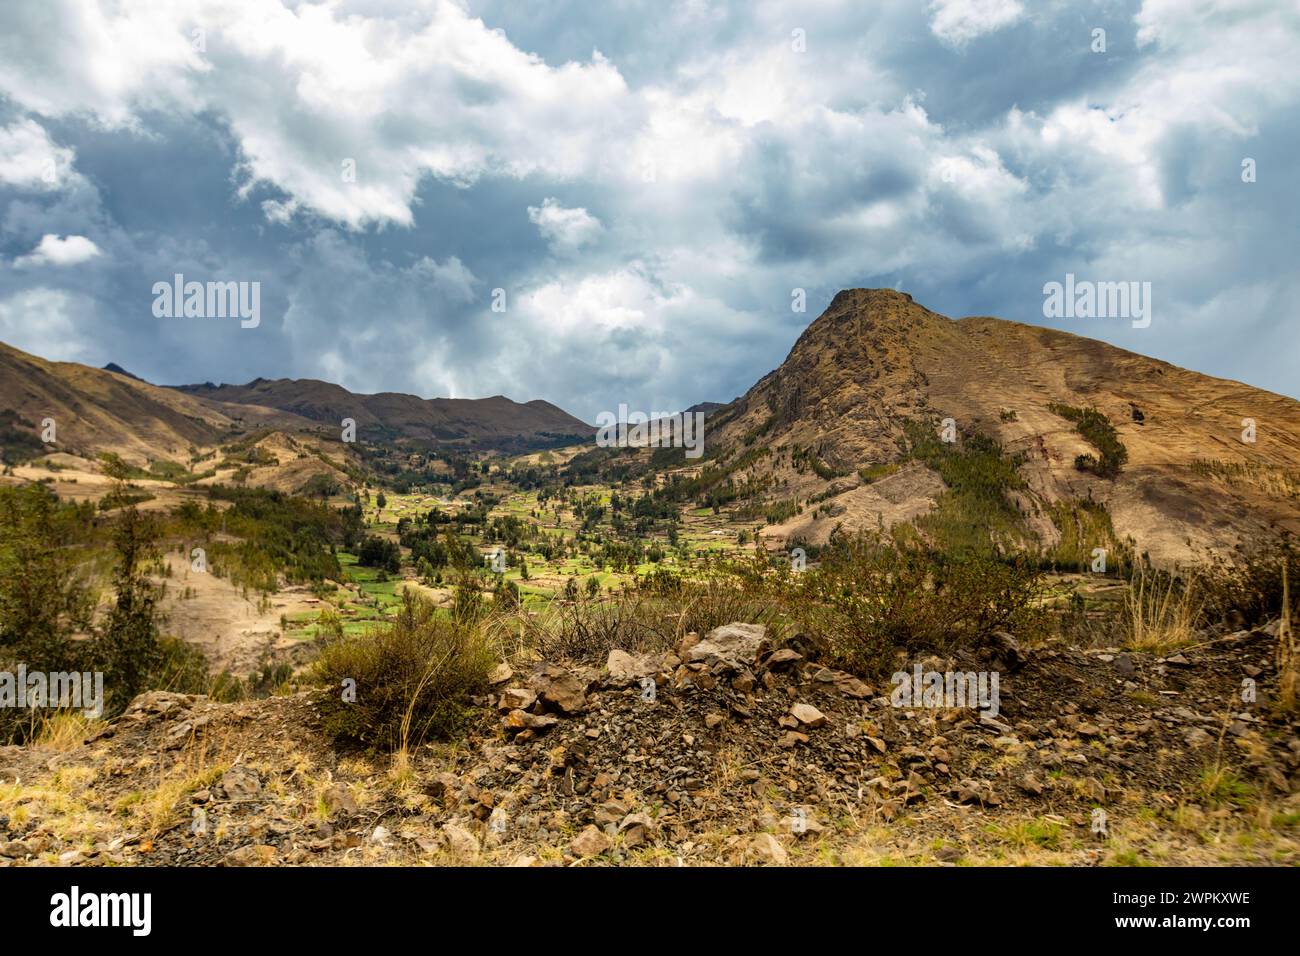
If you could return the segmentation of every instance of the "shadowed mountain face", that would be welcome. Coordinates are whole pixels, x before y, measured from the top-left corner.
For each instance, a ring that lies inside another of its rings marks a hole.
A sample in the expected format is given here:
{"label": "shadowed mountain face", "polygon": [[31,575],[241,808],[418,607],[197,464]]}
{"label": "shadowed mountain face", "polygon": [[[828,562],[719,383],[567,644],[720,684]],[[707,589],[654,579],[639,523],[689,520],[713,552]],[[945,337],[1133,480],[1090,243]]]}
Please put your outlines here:
{"label": "shadowed mountain face", "polygon": [[40,435],[42,420],[53,419],[56,441],[51,447],[87,453],[111,450],[129,459],[165,458],[179,460],[191,447],[213,444],[234,425],[234,409],[225,411],[170,389],[154,386],[127,374],[66,362],[50,362],[0,343],[0,414],[12,414],[14,431]]}
{"label": "shadowed mountain face", "polygon": [[[838,514],[815,518],[809,513],[773,528],[770,533],[825,539],[837,522],[849,530],[913,518],[942,487],[927,470],[908,468],[868,486],[857,470],[897,459],[907,420],[937,429],[949,417],[959,434],[995,437],[1009,455],[1022,457],[1019,472],[1025,485],[1014,501],[1034,535],[1049,542],[1058,533],[1048,515],[1054,503],[1091,500],[1107,506],[1116,531],[1156,558],[1175,560],[1203,547],[1223,548],[1279,527],[1300,533],[1300,403],[1266,391],[1196,373],[1069,333],[985,317],[950,320],[889,289],[842,291],[799,338],[784,363],[713,420],[712,447],[797,446],[812,451],[848,492],[831,499],[842,506]],[[1105,476],[1076,467],[1078,456],[1100,454],[1061,407],[1098,410],[1109,420],[1128,457],[1117,475]],[[801,497],[829,487],[835,480],[784,467],[778,454],[757,464]],[[1242,441],[1250,422],[1254,422],[1254,442]]]}
{"label": "shadowed mountain face", "polygon": [[432,445],[447,444],[512,451],[560,445],[590,439],[594,429],[548,402],[537,400],[521,404],[499,395],[482,399],[426,399],[403,393],[354,394],[335,384],[314,380],[282,379],[258,379],[245,385],[191,385],[178,387],[176,391],[216,403],[255,406],[274,409],[335,429],[348,417],[356,422],[358,437],[373,440],[407,439]]}
{"label": "shadowed mountain face", "polygon": [[309,380],[257,380],[246,385],[161,387],[150,384],[115,366],[99,369],[73,363],[47,361],[0,343],[0,423],[6,435],[30,445],[45,419],[54,419],[58,449],[90,454],[109,450],[137,462],[155,459],[181,460],[194,448],[221,443],[240,430],[256,428],[337,433],[344,418],[356,420],[358,437],[365,440],[407,439],[428,444],[511,451],[548,447],[590,439],[594,429],[548,402],[536,401],[521,404],[500,396],[483,399],[425,399],[402,394],[355,395],[335,384]]}

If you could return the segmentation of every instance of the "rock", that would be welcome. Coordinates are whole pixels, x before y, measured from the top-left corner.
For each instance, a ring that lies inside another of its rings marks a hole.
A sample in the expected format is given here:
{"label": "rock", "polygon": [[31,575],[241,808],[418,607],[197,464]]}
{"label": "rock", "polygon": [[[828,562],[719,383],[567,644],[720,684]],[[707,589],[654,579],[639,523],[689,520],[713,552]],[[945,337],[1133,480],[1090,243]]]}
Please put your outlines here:
{"label": "rock", "polygon": [[391,846],[392,838],[390,831],[385,827],[381,825],[375,827],[371,833],[369,838],[370,842],[383,847]]}
{"label": "rock", "polygon": [[277,852],[275,847],[264,844],[250,844],[231,851],[222,860],[222,864],[231,867],[250,867],[271,865],[276,860]]}
{"label": "rock", "polygon": [[712,668],[720,666],[732,670],[739,670],[752,666],[767,649],[766,627],[762,625],[738,623],[732,623],[714,629],[707,634],[704,639],[690,648],[684,658],[688,662],[701,662]]}
{"label": "rock", "polygon": [[771,833],[758,833],[750,836],[745,845],[745,858],[768,865],[784,866],[788,864],[788,854],[785,848]]}
{"label": "rock", "polygon": [[331,818],[337,815],[350,816],[357,812],[358,806],[349,789],[343,784],[335,783],[326,789],[322,795],[322,801],[328,814]]}
{"label": "rock", "polygon": [[777,746],[784,749],[792,748],[799,744],[807,744],[810,739],[807,735],[794,731],[789,731],[777,740]]}
{"label": "rock", "polygon": [[149,691],[135,697],[124,712],[123,716],[131,715],[141,719],[147,719],[152,715],[169,718],[189,710],[197,698],[195,696],[164,691]]}
{"label": "rock", "polygon": [[606,851],[610,845],[610,839],[599,829],[593,825],[588,825],[570,842],[570,848],[575,855],[583,858],[596,856]]}
{"label": "rock", "polygon": [[1080,736],[1089,737],[1099,736],[1101,732],[1100,728],[1093,724],[1089,723],[1080,723],[1077,728],[1077,732]]}
{"label": "rock", "polygon": [[1094,778],[1086,778],[1081,781],[1079,785],[1081,793],[1085,798],[1093,802],[1102,803],[1106,802],[1107,796],[1107,788],[1098,780]]}
{"label": "rock", "polygon": [[989,640],[989,646],[997,660],[1003,665],[1003,669],[1010,671],[1016,670],[1024,664],[1024,656],[1014,636],[1007,632],[999,631],[993,633]]}
{"label": "rock", "polygon": [[449,822],[443,825],[442,830],[447,842],[450,851],[459,856],[466,857],[471,857],[479,854],[480,846],[477,837],[468,830],[457,824]]}
{"label": "rock", "polygon": [[1136,668],[1129,653],[1120,653],[1114,660],[1114,668],[1121,677],[1130,678],[1136,674]]}
{"label": "rock", "polygon": [[508,663],[502,662],[495,667],[491,672],[489,676],[489,680],[492,685],[499,685],[507,682],[514,676],[514,672]]}
{"label": "rock", "polygon": [[244,765],[238,764],[226,771],[221,780],[221,787],[230,802],[249,802],[255,800],[261,791],[261,785],[259,776],[256,771]]}
{"label": "rock", "polygon": [[15,859],[22,859],[35,851],[33,847],[24,841],[15,840],[0,844],[0,857]]}
{"label": "rock", "polygon": [[177,749],[185,745],[194,731],[194,725],[189,721],[182,721],[169,730],[163,740],[163,748],[170,750]]}
{"label": "rock", "polygon": [[984,806],[1000,806],[1001,800],[993,793],[991,784],[986,781],[979,781],[967,778],[959,782],[951,792],[957,801],[961,803],[977,803]]}
{"label": "rock", "polygon": [[824,714],[814,706],[806,703],[796,703],[791,707],[790,714],[802,724],[812,728],[818,728],[824,726],[827,720]]}
{"label": "rock", "polygon": [[537,699],[537,693],[531,689],[519,687],[509,687],[502,692],[498,702],[498,711],[527,710],[533,706]]}
{"label": "rock", "polygon": [[616,825],[622,822],[628,815],[628,807],[617,800],[610,800],[595,809],[594,815],[595,823],[599,826]]}
{"label": "rock", "polygon": [[539,667],[528,683],[548,706],[567,715],[579,714],[587,709],[586,692],[587,683],[573,673],[557,665],[550,664]]}
{"label": "rock", "polygon": [[834,683],[840,693],[849,698],[861,700],[869,698],[873,693],[872,688],[857,678],[847,674],[841,674]]}
{"label": "rock", "polygon": [[804,659],[803,655],[792,649],[786,648],[782,648],[773,652],[767,659],[766,664],[770,669],[780,669]]}
{"label": "rock", "polygon": [[454,795],[459,787],[459,779],[453,774],[445,771],[435,774],[426,786],[426,791],[431,796],[445,801],[448,796]]}
{"label": "rock", "polygon": [[620,684],[630,683],[655,674],[657,670],[656,661],[644,656],[635,656],[625,651],[618,649],[613,649],[608,656],[606,666],[611,681]]}
{"label": "rock", "polygon": [[1183,654],[1179,653],[1164,659],[1164,663],[1179,667],[1191,667],[1192,663]]}
{"label": "rock", "polygon": [[528,730],[541,733],[559,723],[559,718],[552,715],[536,715],[517,709],[508,713],[503,722],[504,726],[509,730],[518,731]]}
{"label": "rock", "polygon": [[1204,746],[1212,742],[1212,736],[1204,730],[1198,727],[1195,727],[1188,730],[1184,735],[1185,743],[1190,747],[1194,748]]}
{"label": "rock", "polygon": [[1044,790],[1044,785],[1032,774],[1027,774],[1020,780],[1020,788],[1025,792],[1035,796],[1041,795]]}
{"label": "rock", "polygon": [[626,816],[619,825],[618,832],[624,835],[624,846],[635,846],[643,844],[652,839],[656,831],[656,827],[652,819],[646,813],[631,813]]}

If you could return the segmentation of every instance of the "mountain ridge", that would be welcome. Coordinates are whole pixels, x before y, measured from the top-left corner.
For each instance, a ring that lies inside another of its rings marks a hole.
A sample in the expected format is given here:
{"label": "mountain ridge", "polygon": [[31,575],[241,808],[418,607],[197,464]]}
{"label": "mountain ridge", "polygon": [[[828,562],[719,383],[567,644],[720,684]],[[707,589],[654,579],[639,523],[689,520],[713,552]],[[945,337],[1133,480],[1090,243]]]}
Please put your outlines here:
{"label": "mountain ridge", "polygon": [[[891,507],[915,497],[935,499],[933,481],[899,489],[901,477],[873,489],[853,472],[894,463],[909,421],[932,427],[949,418],[960,434],[982,434],[997,441],[1011,455],[1022,456],[1026,493],[1015,503],[1034,532],[1049,541],[1059,534],[1050,517],[1058,502],[1103,502],[1121,536],[1133,537],[1139,549],[1171,560],[1198,549],[1222,549],[1276,529],[1300,532],[1300,401],[1237,382],[1215,378],[1073,333],[984,316],[954,320],[919,305],[907,294],[885,289],[849,289],[838,293],[824,312],[801,333],[784,361],[713,419],[712,442],[733,449],[757,444],[781,453],[752,469],[798,500],[825,494],[838,480],[848,495],[829,495],[830,508],[816,519],[806,513],[768,528],[768,536],[824,542],[836,525],[852,530],[915,517],[916,509]],[[1069,409],[1095,409],[1110,422],[1129,459],[1118,476],[1106,479],[1079,469],[1075,461],[1097,451],[1062,413]],[[798,470],[792,460],[794,449],[816,458],[833,479]],[[1255,420],[1256,442],[1241,442],[1245,420]]]}

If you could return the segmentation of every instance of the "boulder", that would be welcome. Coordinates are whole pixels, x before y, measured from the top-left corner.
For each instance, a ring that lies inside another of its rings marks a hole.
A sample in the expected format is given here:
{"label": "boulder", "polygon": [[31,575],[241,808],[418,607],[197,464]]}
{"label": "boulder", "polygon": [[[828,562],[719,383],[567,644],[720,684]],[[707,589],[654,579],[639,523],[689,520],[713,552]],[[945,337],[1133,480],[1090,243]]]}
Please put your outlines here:
{"label": "boulder", "polygon": [[811,728],[818,728],[824,726],[827,720],[824,714],[813,705],[805,703],[796,703],[791,707],[790,714],[801,724]]}
{"label": "boulder", "polygon": [[658,670],[658,660],[653,656],[635,655],[620,649],[614,649],[609,652],[606,666],[611,682],[618,684],[625,684],[635,682],[647,677],[654,676]]}
{"label": "boulder", "polygon": [[752,667],[768,648],[765,625],[733,623],[713,629],[700,642],[689,648],[685,657],[685,661],[703,663],[712,668],[720,666],[726,669],[735,670]]}
{"label": "boulder", "polygon": [[570,842],[570,850],[579,857],[590,857],[599,855],[609,848],[611,840],[599,829],[593,825],[588,825]]}
{"label": "boulder", "polygon": [[530,730],[536,732],[542,732],[559,723],[559,718],[552,715],[535,715],[523,710],[517,709],[509,712],[503,722],[505,727],[509,730],[517,731]]}
{"label": "boulder", "polygon": [[752,834],[746,842],[744,854],[747,861],[779,866],[785,866],[788,862],[788,854],[785,848],[772,834],[766,833]]}
{"label": "boulder", "polygon": [[244,765],[234,765],[222,775],[221,787],[225,794],[227,800],[234,802],[248,802],[256,799],[260,792],[261,788],[260,778],[256,771]]}
{"label": "boulder", "polygon": [[530,688],[516,687],[511,687],[503,690],[498,702],[498,710],[502,711],[521,710],[529,710],[537,700],[537,693]]}
{"label": "boulder", "polygon": [[550,664],[539,667],[528,682],[547,706],[564,714],[571,715],[585,712],[587,705],[586,696],[587,682],[577,675],[557,665]]}

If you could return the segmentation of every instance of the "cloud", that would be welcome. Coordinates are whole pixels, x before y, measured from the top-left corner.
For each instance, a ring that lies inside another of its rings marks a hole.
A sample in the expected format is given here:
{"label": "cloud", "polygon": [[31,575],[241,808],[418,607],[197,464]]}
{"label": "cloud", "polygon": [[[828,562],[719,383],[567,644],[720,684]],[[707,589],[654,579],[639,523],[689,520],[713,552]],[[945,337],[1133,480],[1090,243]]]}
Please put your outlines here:
{"label": "cloud", "polygon": [[999,30],[1018,21],[1025,10],[1018,0],[934,0],[931,6],[932,17],[930,25],[932,33],[943,42],[951,46],[960,47],[977,37]]}
{"label": "cloud", "polygon": [[72,168],[75,155],[73,150],[58,146],[51,140],[43,127],[32,119],[20,119],[6,126],[0,126],[0,183],[25,189],[53,190],[75,173]]}
{"label": "cloud", "polygon": [[[304,209],[356,229],[370,223],[412,224],[411,201],[421,177],[429,175],[464,184],[486,174],[569,176],[589,174],[609,137],[634,118],[622,109],[627,89],[616,68],[595,51],[586,63],[570,62],[554,67],[523,51],[450,0],[434,0],[417,13],[395,18],[348,11],[343,4],[280,5],[258,0],[180,0],[169,4],[138,6],[55,0],[44,12],[4,7],[0,20],[11,40],[0,45],[0,86],[22,107],[49,117],[88,113],[105,125],[136,126],[149,110],[219,113],[239,139],[245,194],[259,183],[271,184],[292,198],[265,207],[273,221]],[[20,41],[24,35],[41,40],[34,45]]]}
{"label": "cloud", "polygon": [[95,243],[84,236],[70,235],[65,238],[52,234],[45,234],[32,252],[15,260],[15,267],[38,266],[43,265],[64,266],[80,264],[101,255],[101,251]]}
{"label": "cloud", "polygon": [[36,287],[0,301],[0,340],[43,358],[59,361],[95,361],[79,332],[79,318],[94,311],[93,304],[84,298],[56,289]]}
{"label": "cloud", "polygon": [[[355,389],[549,399],[588,419],[621,401],[663,409],[734,397],[780,361],[797,335],[841,287],[899,286],[938,311],[1043,322],[1041,286],[1068,273],[1100,280],[1152,280],[1157,308],[1150,330],[1078,323],[1067,330],[1279,390],[1295,392],[1290,251],[1300,245],[1300,206],[1288,175],[1300,143],[1300,75],[1292,68],[1300,17],[1264,0],[1189,5],[1171,0],[1109,0],[1088,17],[1063,4],[886,2],[867,5],[650,4],[455,2],[187,0],[148,5],[62,1],[0,7],[0,154],[0,258],[13,262],[52,236],[91,237],[102,252],[93,269],[0,269],[0,301],[55,288],[96,318],[66,312],[84,342],[139,373],[174,382],[294,375],[335,379]],[[174,273],[262,281],[263,324],[256,330],[151,319],[148,288]],[[58,190],[31,177],[51,151],[79,170]],[[1091,52],[1091,26],[1105,24],[1108,52]],[[1258,160],[1258,182],[1241,182],[1243,158]],[[791,312],[793,289],[806,290],[808,312]],[[1248,330],[1250,346],[1228,347],[1235,330]],[[493,290],[505,291],[506,312],[491,311]],[[1217,338],[1200,333],[1224,309]]]}
{"label": "cloud", "polygon": [[555,251],[571,252],[592,241],[604,230],[601,222],[584,208],[564,208],[555,198],[546,198],[541,207],[529,206],[527,210],[529,220],[536,225]]}

